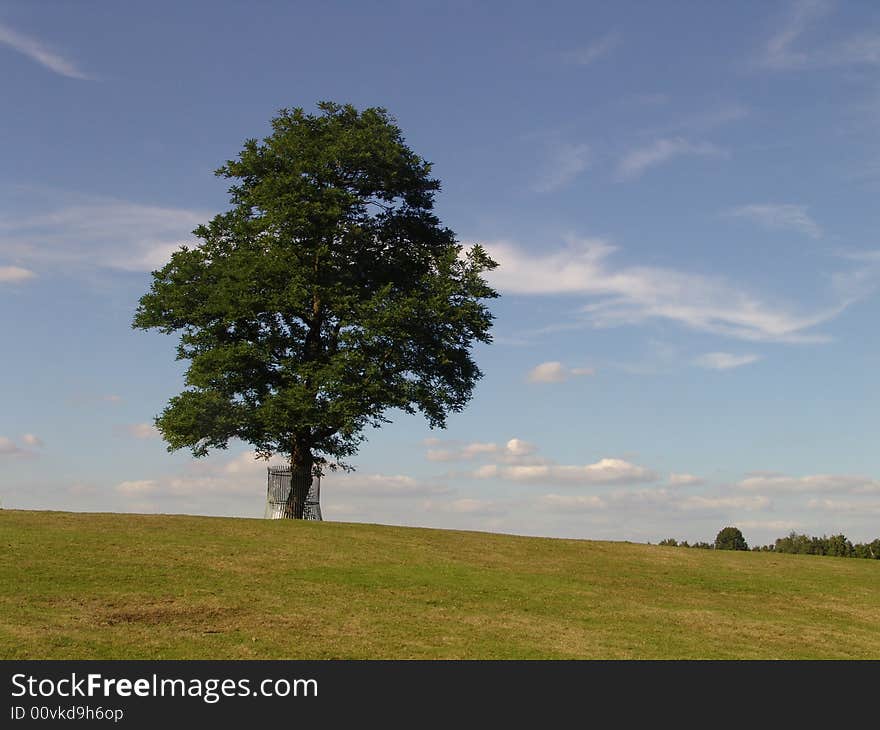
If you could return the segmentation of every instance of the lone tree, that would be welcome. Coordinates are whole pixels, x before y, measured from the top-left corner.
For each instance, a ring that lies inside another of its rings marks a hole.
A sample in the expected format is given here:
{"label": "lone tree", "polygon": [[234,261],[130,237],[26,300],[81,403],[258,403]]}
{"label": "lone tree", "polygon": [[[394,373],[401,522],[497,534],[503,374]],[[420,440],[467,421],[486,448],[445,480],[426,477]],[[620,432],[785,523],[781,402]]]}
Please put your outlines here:
{"label": "lone tree", "polygon": [[323,467],[351,469],[343,460],[356,453],[366,427],[386,423],[389,409],[423,413],[431,427],[445,427],[447,415],[463,409],[482,374],[469,352],[475,342],[490,343],[492,316],[483,300],[499,296],[480,275],[498,266],[479,244],[465,249],[431,211],[440,183],[430,175],[432,166],[408,148],[394,119],[382,108],[357,109],[323,101],[314,116],[299,108],[281,110],[272,121],[272,134],[261,141],[247,139],[237,159],[228,161],[214,173],[234,181],[229,190],[232,208],[192,231],[199,241],[195,247],[181,246],[162,269],[154,271],[150,291],[141,297],[133,322],[135,328],[181,333],[176,359],[190,361],[185,376],[186,390],[173,397],[155,422],[171,451],[187,447],[199,458],[237,438],[253,445],[259,457],[288,456],[294,477],[286,514],[300,519],[313,475]]}
{"label": "lone tree", "polygon": [[715,539],[715,549],[722,550],[734,550],[747,551],[749,548],[741,532],[738,528],[729,526],[720,530]]}

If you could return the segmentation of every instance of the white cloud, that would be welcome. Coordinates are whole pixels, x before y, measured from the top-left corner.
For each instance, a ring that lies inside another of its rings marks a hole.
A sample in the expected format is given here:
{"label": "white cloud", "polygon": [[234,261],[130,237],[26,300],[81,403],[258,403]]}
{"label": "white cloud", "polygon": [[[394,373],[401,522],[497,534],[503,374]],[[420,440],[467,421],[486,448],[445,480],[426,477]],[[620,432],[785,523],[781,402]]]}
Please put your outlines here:
{"label": "white cloud", "polygon": [[746,219],[764,228],[778,230],[791,230],[802,233],[814,238],[821,238],[823,229],[809,216],[806,206],[790,204],[782,204],[766,203],[739,206],[727,211],[727,215]]}
{"label": "white cloud", "polygon": [[486,500],[469,498],[461,498],[444,502],[440,502],[432,500],[425,501],[422,506],[427,512],[449,513],[463,515],[483,516],[499,514],[504,511],[498,503],[490,500]]}
{"label": "white cloud", "polygon": [[705,482],[702,478],[688,473],[671,473],[668,478],[667,481],[670,486],[694,486],[701,485]]}
{"label": "white cloud", "polygon": [[4,45],[18,52],[57,74],[70,78],[82,80],[94,80],[94,78],[81,70],[72,62],[49,48],[40,41],[13,29],[6,25],[0,23],[0,45]]}
{"label": "white cloud", "polygon": [[699,357],[694,361],[696,365],[707,369],[720,370],[724,370],[736,368],[756,362],[760,360],[760,356],[752,354],[736,355],[730,353],[720,352],[707,353]]}
{"label": "white cloud", "polygon": [[115,488],[117,491],[127,496],[141,496],[145,494],[152,494],[159,490],[160,486],[156,480],[133,480],[120,482]]}
{"label": "white cloud", "polygon": [[517,438],[511,438],[505,446],[506,452],[513,457],[524,457],[532,454],[538,449],[535,445]]}
{"label": "white cloud", "polygon": [[653,515],[682,513],[710,515],[733,510],[750,512],[764,510],[770,506],[770,500],[766,496],[750,495],[692,495],[686,496],[661,488],[644,488],[635,490],[618,490],[608,494],[598,495],[569,495],[549,494],[537,499],[537,503],[554,510],[563,511],[580,511],[607,510],[608,514],[626,515],[626,519],[632,519],[636,515],[647,511]]}
{"label": "white cloud", "polygon": [[29,205],[49,206],[49,212],[27,215],[0,211],[0,253],[42,268],[79,266],[137,272],[151,271],[167,263],[172,252],[184,244],[192,245],[194,241],[191,231],[197,226],[210,220],[211,214],[185,209],[145,205],[104,198],[72,198],[52,193],[47,199],[36,203],[29,199]]}
{"label": "white cloud", "polygon": [[[536,446],[519,438],[512,438],[503,447],[493,442],[472,442],[461,445],[451,441],[448,448],[430,449],[426,452],[426,457],[429,461],[442,462],[467,461],[482,458],[495,458],[508,463],[519,463],[532,460],[532,456],[536,451]],[[444,443],[436,439],[430,439],[430,445],[440,446]]]}
{"label": "white cloud", "polygon": [[5,457],[16,457],[30,458],[38,456],[32,448],[38,448],[43,446],[43,441],[33,434],[24,434],[21,439],[22,443],[31,448],[23,448],[10,438],[4,436],[0,436],[0,458]]}
{"label": "white cloud", "polygon": [[324,476],[321,483],[323,492],[341,493],[353,496],[360,496],[382,498],[413,498],[450,493],[452,490],[448,486],[429,483],[404,475],[364,474],[355,472],[347,474],[331,473]]}
{"label": "white cloud", "polygon": [[630,180],[640,176],[648,169],[682,156],[713,157],[724,157],[728,153],[712,144],[704,142],[694,143],[680,137],[654,140],[651,144],[630,151],[620,161],[617,167],[617,180]]}
{"label": "white cloud", "polygon": [[551,146],[545,170],[541,176],[535,183],[532,189],[539,193],[548,193],[566,186],[579,176],[588,167],[590,159],[590,148],[587,144],[556,143]]}
{"label": "white cloud", "polygon": [[587,376],[594,374],[594,370],[590,368],[568,368],[558,361],[548,361],[535,366],[527,375],[529,382],[548,383],[553,383],[564,382],[573,377]]}
{"label": "white cloud", "polygon": [[39,448],[44,446],[44,442],[37,436],[31,433],[27,433],[22,436],[22,440],[26,445]]}
{"label": "white cloud", "polygon": [[607,505],[605,501],[600,497],[595,495],[568,495],[548,494],[540,497],[540,502],[545,506],[551,509],[567,512],[574,511],[588,511],[605,509]]}
{"label": "white cloud", "polygon": [[787,533],[801,528],[801,523],[795,521],[785,520],[738,520],[736,526],[744,530],[766,530]]}
{"label": "white cloud", "polygon": [[738,487],[746,490],[761,491],[818,493],[825,492],[840,492],[853,494],[868,493],[880,493],[880,480],[864,476],[850,475],[817,474],[798,477],[783,475],[757,475],[746,478],[738,483]]}
{"label": "white cloud", "polygon": [[488,275],[490,282],[505,293],[532,295],[579,294],[600,299],[583,307],[581,325],[608,326],[642,323],[650,319],[671,320],[696,330],[752,341],[805,342],[827,341],[825,337],[805,332],[841,313],[852,301],[847,300],[823,310],[808,314],[793,313],[783,306],[765,302],[757,296],[720,278],[649,266],[613,266],[609,260],[616,248],[603,239],[581,239],[570,237],[566,249],[532,254],[507,241],[485,243],[488,252],[501,265]]}
{"label": "white cloud", "polygon": [[460,461],[461,456],[458,451],[447,449],[429,449],[426,453],[426,457],[429,461],[442,462]]}
{"label": "white cloud", "polygon": [[658,476],[650,470],[618,458],[604,458],[592,464],[582,465],[534,464],[492,465],[473,471],[472,476],[480,478],[498,478],[518,482],[550,484],[594,485],[630,484],[656,481]]}
{"label": "white cloud", "polygon": [[872,514],[880,514],[880,501],[845,501],[825,499],[811,499],[807,504],[809,509],[821,510],[825,512],[850,513],[857,515]]}
{"label": "white cloud", "polygon": [[830,8],[830,3],[825,0],[796,0],[790,4],[790,13],[783,27],[767,41],[761,61],[765,65],[772,68],[781,69],[794,68],[806,65],[808,61],[807,53],[795,51],[791,48],[796,40],[801,36],[811,23],[826,13]]}
{"label": "white cloud", "polygon": [[679,505],[680,509],[687,510],[711,510],[740,509],[750,511],[764,509],[771,503],[768,497],[759,495],[739,496],[717,496],[711,497],[695,495],[684,498]]}
{"label": "white cloud", "polygon": [[608,54],[618,46],[620,42],[620,36],[616,33],[609,33],[586,46],[568,51],[563,56],[564,61],[568,63],[582,66],[589,65]]}
{"label": "white cloud", "polygon": [[463,458],[470,458],[488,454],[496,454],[499,450],[498,446],[494,443],[472,442],[474,443],[467,444],[462,450]]}
{"label": "white cloud", "polygon": [[24,268],[16,266],[0,266],[0,283],[16,283],[28,280],[36,276],[34,272]]}
{"label": "white cloud", "polygon": [[459,448],[447,449],[429,449],[426,456],[429,461],[458,461],[474,459],[484,455],[491,455],[500,453],[502,450],[496,443],[490,443],[474,442],[465,445]]}
{"label": "white cloud", "polygon": [[205,497],[223,495],[249,495],[258,500],[265,498],[266,480],[266,462],[255,458],[254,452],[246,451],[233,458],[222,461],[214,460],[192,460],[182,473],[148,479],[124,481],[116,485],[115,491],[125,496],[142,497],[146,495],[161,497]]}
{"label": "white cloud", "polygon": [[782,27],[767,40],[758,59],[758,65],[778,71],[858,65],[875,65],[880,63],[880,34],[872,30],[862,31],[818,47],[808,48],[801,42],[804,35],[825,15],[833,9],[833,3],[826,0],[797,0],[791,3],[789,15]]}
{"label": "white cloud", "polygon": [[0,456],[9,455],[17,455],[23,453],[23,450],[19,447],[10,439],[8,437],[0,436]]}
{"label": "white cloud", "polygon": [[153,423],[136,423],[134,424],[127,424],[116,427],[117,433],[123,434],[139,440],[155,439],[160,437],[160,433]]}
{"label": "white cloud", "polygon": [[32,446],[36,448],[41,448],[45,445],[40,437],[34,434],[30,433],[22,434],[21,440],[28,446]]}
{"label": "white cloud", "polygon": [[93,484],[78,482],[71,485],[67,488],[68,493],[75,496],[87,496],[99,494],[103,491]]}
{"label": "white cloud", "polygon": [[[277,463],[256,458],[254,451],[246,451],[225,461],[211,460],[193,460],[182,473],[148,479],[124,481],[114,487],[118,494],[129,497],[203,498],[221,496],[250,497],[257,505],[264,499],[267,482],[267,465]],[[451,493],[450,487],[424,482],[405,475],[395,475],[330,472],[322,476],[321,487],[323,494],[342,494],[354,497],[413,499]]]}
{"label": "white cloud", "polygon": [[499,467],[495,464],[486,464],[478,468],[473,472],[473,476],[480,478],[496,478],[499,474]]}
{"label": "white cloud", "polygon": [[492,447],[492,452],[470,450],[466,447],[457,449],[431,449],[426,452],[426,457],[429,461],[442,462],[449,462],[466,460],[476,458],[479,454],[491,453],[499,449],[496,444],[488,444],[484,446]]}

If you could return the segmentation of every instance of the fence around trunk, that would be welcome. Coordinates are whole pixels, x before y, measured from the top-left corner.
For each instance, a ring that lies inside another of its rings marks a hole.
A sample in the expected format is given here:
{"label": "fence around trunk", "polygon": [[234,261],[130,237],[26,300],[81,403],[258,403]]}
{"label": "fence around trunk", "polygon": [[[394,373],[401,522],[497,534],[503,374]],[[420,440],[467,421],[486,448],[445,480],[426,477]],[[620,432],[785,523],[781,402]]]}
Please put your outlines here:
{"label": "fence around trunk", "polygon": [[[269,466],[268,471],[268,483],[266,504],[264,517],[268,519],[282,519],[291,517],[289,500],[291,489],[293,485],[293,473],[290,466]],[[320,504],[320,474],[314,474],[305,502],[303,514],[303,519],[310,520],[322,520]],[[305,478],[298,475],[297,478]]]}

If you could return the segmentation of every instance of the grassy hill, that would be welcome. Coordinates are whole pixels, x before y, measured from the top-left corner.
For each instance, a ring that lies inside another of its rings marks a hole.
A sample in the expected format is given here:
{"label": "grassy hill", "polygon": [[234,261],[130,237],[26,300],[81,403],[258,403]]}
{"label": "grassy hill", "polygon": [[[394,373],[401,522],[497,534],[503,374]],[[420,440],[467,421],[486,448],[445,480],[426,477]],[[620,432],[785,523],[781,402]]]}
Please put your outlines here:
{"label": "grassy hill", "polygon": [[0,658],[880,658],[880,561],[672,548],[629,543],[527,538],[492,534],[348,524],[151,515],[93,514],[2,510],[0,514]]}

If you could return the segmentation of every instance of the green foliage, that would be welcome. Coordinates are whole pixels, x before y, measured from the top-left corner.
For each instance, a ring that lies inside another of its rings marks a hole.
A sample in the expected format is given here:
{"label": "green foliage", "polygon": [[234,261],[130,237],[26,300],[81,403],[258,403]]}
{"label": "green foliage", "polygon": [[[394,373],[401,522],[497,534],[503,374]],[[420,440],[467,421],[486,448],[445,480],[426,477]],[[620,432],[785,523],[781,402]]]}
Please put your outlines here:
{"label": "green foliage", "polygon": [[663,540],[658,543],[661,546],[666,546],[677,547],[678,543],[676,539],[672,538],[668,538]]}
{"label": "green foliage", "polygon": [[715,538],[715,549],[722,550],[737,550],[744,551],[749,549],[747,544],[741,532],[738,528],[729,526],[722,529]]}
{"label": "green foliage", "polygon": [[776,540],[774,546],[775,552],[799,554],[822,555],[838,557],[852,557],[870,559],[880,559],[880,538],[868,543],[859,543],[855,545],[842,534],[819,537],[812,537],[802,534],[798,534],[792,531],[788,536]]}
{"label": "green foliage", "polygon": [[798,534],[793,531],[786,537],[777,539],[774,546],[776,552],[796,554],[810,554],[812,550],[812,541],[810,537],[806,535]]}
{"label": "green foliage", "polygon": [[[820,537],[812,537],[792,531],[788,536],[779,538],[772,544],[759,546],[755,545],[750,549],[755,552],[774,552],[796,554],[822,555],[840,557],[850,557],[866,559],[880,559],[880,539],[876,539],[869,543],[853,543],[842,534]],[[714,545],[706,542],[697,542],[690,546],[686,541],[677,541],[673,538],[667,538],[658,544],[665,545],[713,549],[749,550],[738,529],[729,527],[719,532]],[[726,545],[741,545],[738,547],[721,547],[719,540]]]}
{"label": "green foliage", "polygon": [[399,128],[385,110],[322,102],[316,116],[299,109],[283,110],[272,121],[272,134],[261,141],[248,139],[236,160],[230,160],[215,173],[234,182],[229,189],[232,207],[195,230],[198,246],[176,250],[168,264],[154,273],[150,291],[141,297],[132,326],[180,334],[177,358],[189,361],[183,392],[173,398],[155,422],[171,450],[188,448],[198,457],[236,437],[253,445],[260,455],[285,454],[302,469],[321,464],[350,468],[342,460],[356,453],[366,427],[386,423],[390,408],[424,415],[431,427],[445,427],[447,414],[463,409],[482,373],[470,355],[475,342],[489,343],[492,316],[483,301],[498,296],[480,275],[497,265],[478,244],[466,250],[433,213],[434,195],[441,183],[430,176],[431,166],[406,146]]}

